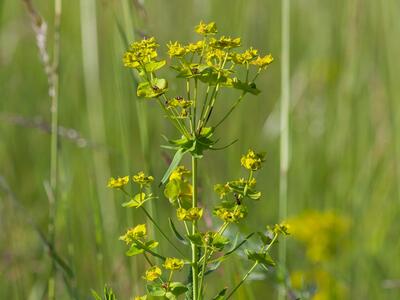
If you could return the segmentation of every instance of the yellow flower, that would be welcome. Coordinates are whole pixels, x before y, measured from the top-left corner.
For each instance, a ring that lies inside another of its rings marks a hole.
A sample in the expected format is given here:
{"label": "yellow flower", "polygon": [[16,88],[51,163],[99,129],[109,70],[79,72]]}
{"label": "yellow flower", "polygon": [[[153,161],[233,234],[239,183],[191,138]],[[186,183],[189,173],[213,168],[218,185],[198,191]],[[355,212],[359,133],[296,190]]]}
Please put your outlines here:
{"label": "yellow flower", "polygon": [[240,37],[236,38],[226,37],[227,36],[223,36],[218,39],[212,38],[210,41],[210,46],[215,48],[222,49],[228,49],[238,47],[240,47],[241,43],[241,39]]}
{"label": "yellow flower", "polygon": [[256,180],[254,177],[249,181],[248,182],[249,187],[255,187],[256,185]]}
{"label": "yellow flower", "polygon": [[229,61],[231,57],[228,55],[227,57],[227,52],[223,50],[217,49],[211,49],[206,53],[205,57],[206,55],[207,64],[211,66],[212,64],[213,66],[214,62],[215,59],[217,64],[222,64],[226,57],[226,61]]}
{"label": "yellow flower", "polygon": [[198,207],[195,207],[193,208],[186,209],[182,208],[178,208],[177,211],[177,218],[182,221],[192,221],[197,220],[201,218],[203,214],[203,209]]}
{"label": "yellow flower", "polygon": [[180,259],[176,258],[166,258],[166,259],[163,265],[165,269],[174,271],[182,269],[184,265],[184,261]]}
{"label": "yellow flower", "polygon": [[145,64],[152,62],[154,58],[158,56],[156,49],[159,45],[156,42],[155,38],[151,36],[151,38],[132,43],[129,50],[125,53],[123,58],[124,66],[134,68],[138,68]]}
{"label": "yellow flower", "polygon": [[207,24],[202,21],[201,20],[200,24],[195,27],[195,32],[201,35],[208,35],[217,33],[217,27],[215,22],[211,22]]}
{"label": "yellow flower", "polygon": [[125,176],[123,177],[119,177],[115,178],[111,177],[108,182],[108,187],[111,188],[120,188],[128,184],[129,180],[129,176]]}
{"label": "yellow flower", "polygon": [[190,43],[185,47],[187,52],[194,53],[198,53],[199,55],[202,51],[204,46],[205,45],[203,40],[192,43]]}
{"label": "yellow flower", "polygon": [[143,185],[145,185],[149,184],[154,181],[154,177],[152,176],[145,176],[144,171],[143,173],[142,171],[137,174],[132,176],[132,180],[136,183]]}
{"label": "yellow flower", "polygon": [[247,154],[242,156],[241,161],[241,165],[246,168],[246,169],[255,171],[260,169],[261,167],[261,165],[264,160],[264,155],[259,153],[255,153],[253,150],[249,150]]}
{"label": "yellow flower", "polygon": [[258,57],[250,63],[252,64],[259,67],[259,68],[263,68],[265,69],[268,65],[272,63],[274,59],[271,54],[269,54],[263,57]]}
{"label": "yellow flower", "polygon": [[178,166],[171,174],[169,178],[169,181],[176,179],[180,181],[184,180],[186,178],[184,177],[189,177],[191,173],[191,171],[187,169],[183,166]]}
{"label": "yellow flower", "polygon": [[290,225],[286,223],[282,223],[280,224],[275,224],[273,230],[275,234],[279,234],[288,235],[290,234],[289,229],[290,229]]}
{"label": "yellow flower", "polygon": [[177,42],[171,43],[173,42],[169,42],[167,45],[168,49],[168,53],[170,57],[181,57],[185,55],[187,50],[186,49],[186,48],[181,45],[181,44]]}
{"label": "yellow flower", "polygon": [[132,228],[128,229],[126,233],[122,236],[121,235],[119,239],[125,242],[127,243],[125,244],[131,244],[135,240],[146,237],[147,232],[145,224],[140,224]]}
{"label": "yellow flower", "polygon": [[224,184],[216,184],[214,187],[214,191],[219,195],[220,199],[223,199],[226,195],[232,191],[232,189],[230,188],[228,183]]}
{"label": "yellow flower", "polygon": [[153,281],[157,279],[161,276],[162,273],[161,269],[157,266],[153,266],[147,270],[145,274],[144,279],[148,281]]}
{"label": "yellow flower", "polygon": [[248,63],[258,56],[258,50],[251,47],[244,52],[240,54],[240,53],[233,55],[233,61],[237,64],[244,64]]}
{"label": "yellow flower", "polygon": [[235,205],[234,207],[230,208],[222,207],[218,207],[214,210],[214,214],[219,218],[225,222],[233,223],[237,223],[247,215],[247,210],[245,206],[243,205]]}
{"label": "yellow flower", "polygon": [[147,300],[147,295],[143,295],[145,296],[137,296],[133,299],[136,300]]}
{"label": "yellow flower", "polygon": [[183,109],[186,109],[190,107],[193,103],[193,101],[184,99],[184,98],[179,96],[174,98],[173,98],[167,101],[167,103],[166,103],[169,108],[172,107],[176,108],[179,107]]}

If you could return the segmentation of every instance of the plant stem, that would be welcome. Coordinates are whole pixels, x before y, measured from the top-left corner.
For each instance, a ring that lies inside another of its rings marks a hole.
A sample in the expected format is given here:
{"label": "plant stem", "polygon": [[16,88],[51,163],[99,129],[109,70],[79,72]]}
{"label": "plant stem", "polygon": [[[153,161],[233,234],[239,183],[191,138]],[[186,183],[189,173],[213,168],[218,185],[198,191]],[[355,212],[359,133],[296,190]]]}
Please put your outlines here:
{"label": "plant stem", "polygon": [[247,92],[243,92],[236,101],[233,105],[225,115],[214,127],[214,129],[216,128],[224,122],[230,115],[240,103],[241,101],[244,97],[246,93]]}
{"label": "plant stem", "polygon": [[202,263],[202,268],[200,276],[199,292],[199,296],[202,297],[203,295],[202,291],[203,289],[203,283],[204,279],[205,271],[207,264],[208,247],[205,247],[204,258],[203,265]]}
{"label": "plant stem", "polygon": [[[192,269],[193,291],[193,300],[198,300],[198,265],[198,247],[192,242],[191,241],[192,259]],[[192,204],[192,208],[197,207],[197,160],[196,158],[192,156],[192,183],[193,187]],[[192,234],[196,234],[197,230],[197,220],[192,221]]]}
{"label": "plant stem", "polygon": [[[245,281],[248,277],[253,271],[257,266],[260,263],[257,261],[255,261],[251,268],[248,271],[242,279],[238,284],[228,295],[225,300],[228,300],[239,288]],[[264,249],[265,245],[261,250],[261,252],[268,252],[271,247],[275,242],[278,236],[276,233],[274,237],[268,245],[264,251]]]}
{"label": "plant stem", "polygon": [[[60,51],[60,30],[62,6],[62,0],[54,0],[54,34],[53,57],[52,74],[51,79],[52,83],[49,91],[51,99],[51,134],[50,183],[53,197],[49,197],[49,222],[48,227],[49,241],[53,248],[55,245],[55,226],[57,193],[58,171],[58,112],[59,90],[59,73]],[[56,264],[53,259],[51,273],[48,284],[48,299],[50,300],[55,299],[55,294]]]}
{"label": "plant stem", "polygon": [[[280,124],[280,129],[281,133],[280,138],[280,172],[279,205],[279,218],[281,221],[287,219],[288,185],[287,175],[289,166],[289,118],[290,84],[290,55],[290,0],[283,0],[282,3],[282,55],[281,66],[281,97]],[[282,241],[279,245],[279,260],[283,271],[286,269],[286,241]],[[282,300],[286,298],[284,285],[279,288],[278,299]]]}
{"label": "plant stem", "polygon": [[259,263],[257,260],[248,271],[239,283],[229,294],[226,298],[226,300],[228,300],[240,287],[244,282],[257,266]]}

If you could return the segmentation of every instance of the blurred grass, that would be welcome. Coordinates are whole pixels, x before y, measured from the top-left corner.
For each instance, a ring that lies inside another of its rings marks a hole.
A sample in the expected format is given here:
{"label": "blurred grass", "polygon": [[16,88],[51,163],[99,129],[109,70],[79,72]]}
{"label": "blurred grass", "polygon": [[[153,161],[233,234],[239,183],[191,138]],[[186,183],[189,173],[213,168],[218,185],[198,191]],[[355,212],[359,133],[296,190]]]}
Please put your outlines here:
{"label": "blurred grass", "polygon": [[[166,166],[159,144],[163,142],[161,133],[172,133],[154,103],[137,104],[131,74],[122,67],[121,58],[125,46],[117,26],[117,20],[131,40],[135,29],[156,36],[162,45],[171,39],[194,40],[192,28],[200,20],[216,20],[221,32],[244,37],[244,46],[252,45],[274,55],[277,62],[260,79],[261,96],[247,98],[218,134],[226,133],[222,143],[227,143],[238,137],[240,141],[226,153],[214,152],[200,162],[202,201],[213,202],[211,185],[240,175],[239,156],[250,147],[268,151],[266,166],[258,178],[265,198],[249,211],[253,216],[241,229],[245,232],[260,228],[260,224],[277,222],[279,187],[279,128],[281,12],[280,1],[211,1],[145,0],[146,17],[129,1],[69,1],[64,3],[61,32],[60,125],[75,129],[90,142],[86,147],[79,147],[71,141],[60,138],[60,201],[57,214],[57,250],[73,268],[80,299],[87,299],[91,287],[100,290],[104,282],[110,283],[123,298],[142,292],[140,282],[135,281],[143,267],[139,261],[124,258],[124,247],[116,240],[125,227],[144,218],[139,214],[132,215],[120,207],[121,195],[114,195],[105,187],[108,176],[135,172],[146,167],[160,178]],[[291,146],[288,191],[289,215],[295,215],[307,209],[332,209],[352,220],[350,244],[330,267],[337,278],[344,281],[349,291],[348,299],[399,299],[400,287],[385,288],[384,280],[400,280],[400,266],[396,261],[400,249],[398,220],[400,213],[400,93],[397,82],[400,77],[400,26],[398,18],[400,4],[397,0],[377,1],[372,0],[304,1],[291,1],[291,89],[290,126]],[[50,123],[49,103],[46,78],[39,60],[29,19],[21,2],[0,0],[0,175],[5,178],[25,209],[42,230],[46,230],[48,204],[42,182],[49,179],[50,136],[35,128],[27,128],[7,121],[6,114],[14,114],[29,119],[39,117]],[[50,271],[51,262],[34,230],[24,222],[28,216],[10,204],[9,197],[0,192],[0,299],[40,299]],[[304,252],[298,244],[289,239],[288,266],[294,269],[301,266]],[[258,293],[274,287],[255,281],[240,292],[240,299],[259,299]],[[244,268],[237,264],[229,264],[223,273],[227,279],[237,280]],[[35,4],[47,21],[52,19],[53,8],[44,0],[36,0]],[[154,208],[162,221],[168,206],[161,196]],[[56,299],[70,299],[60,277]],[[91,3],[92,9],[80,10]],[[143,133],[144,122],[148,131]]]}

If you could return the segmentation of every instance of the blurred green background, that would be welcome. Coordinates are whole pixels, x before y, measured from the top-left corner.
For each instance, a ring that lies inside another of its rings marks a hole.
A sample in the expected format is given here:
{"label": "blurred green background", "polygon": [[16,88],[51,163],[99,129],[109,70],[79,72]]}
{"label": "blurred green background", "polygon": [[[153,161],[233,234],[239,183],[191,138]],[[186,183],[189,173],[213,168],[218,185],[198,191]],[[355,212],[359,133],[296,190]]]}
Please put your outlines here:
{"label": "blurred green background", "polygon": [[[108,283],[123,300],[143,292],[143,261],[124,257],[125,247],[117,238],[128,226],[143,220],[143,216],[121,208],[122,196],[107,189],[106,182],[110,176],[132,174],[144,169],[161,179],[170,155],[158,146],[164,142],[160,134],[172,135],[172,130],[155,103],[138,101],[130,72],[121,65],[125,48],[122,32],[131,40],[134,32],[156,36],[163,49],[169,40],[191,41],[196,39],[193,28],[200,20],[216,21],[220,32],[228,35],[241,36],[245,47],[253,46],[275,56],[275,63],[260,76],[258,84],[263,94],[246,98],[218,133],[223,145],[239,137],[239,142],[224,152],[210,152],[200,162],[201,200],[208,203],[218,201],[212,190],[212,184],[241,176],[240,157],[249,147],[268,152],[265,167],[257,176],[264,198],[250,208],[251,218],[238,229],[245,234],[262,228],[263,224],[278,222],[279,174],[279,124],[281,33],[281,2],[268,0],[180,0],[113,0],[68,0],[63,3],[61,30],[60,95],[59,195],[56,218],[56,251],[68,263],[74,274],[71,278],[62,270],[57,271],[57,299],[90,299],[90,289],[101,290],[104,283]],[[400,25],[400,2],[396,0],[339,0],[333,1],[299,0],[291,1],[290,72],[290,167],[288,181],[289,216],[297,219],[297,224],[307,224],[314,241],[307,243],[289,237],[288,267],[293,291],[307,287],[318,292],[313,299],[400,299],[399,231],[400,201]],[[38,53],[29,15],[22,1],[0,0],[0,299],[44,299],[52,262],[37,231],[47,232],[49,206],[44,186],[50,175],[50,103],[47,80]],[[260,272],[237,295],[237,299],[276,299],[277,290],[273,275]],[[317,229],[325,219],[302,222],[303,211],[334,212],[337,217],[346,219],[347,229],[332,237]],[[234,264],[229,264],[213,278],[223,278],[227,285],[237,282],[246,269],[246,263],[237,257]],[[314,261],[307,256],[307,248],[331,238],[335,247],[334,254],[325,260]],[[33,4],[48,23],[48,44],[53,45],[53,1],[35,0]],[[166,216],[173,213],[160,190],[154,189],[161,197],[150,207],[159,220],[167,227]],[[218,113],[230,106],[231,96],[227,93]],[[301,276],[307,284],[296,285],[296,274],[318,274]],[[213,291],[224,286],[209,283],[208,289]]]}

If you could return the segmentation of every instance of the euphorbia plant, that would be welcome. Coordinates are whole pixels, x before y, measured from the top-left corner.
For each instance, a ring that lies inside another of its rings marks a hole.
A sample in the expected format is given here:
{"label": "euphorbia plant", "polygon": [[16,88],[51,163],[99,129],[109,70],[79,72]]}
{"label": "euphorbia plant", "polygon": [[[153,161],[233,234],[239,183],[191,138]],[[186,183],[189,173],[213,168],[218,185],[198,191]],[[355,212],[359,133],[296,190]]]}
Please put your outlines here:
{"label": "euphorbia plant", "polygon": [[[205,295],[205,276],[218,268],[236,251],[242,251],[246,243],[254,234],[253,232],[241,241],[233,243],[226,235],[227,228],[233,224],[241,222],[247,215],[247,206],[250,202],[261,198],[261,192],[256,190],[255,173],[261,169],[265,155],[249,150],[241,159],[241,164],[247,172],[246,177],[215,185],[214,190],[218,196],[214,207],[207,207],[205,203],[199,203],[198,188],[198,164],[208,150],[221,150],[227,147],[217,147],[216,130],[228,117],[248,93],[255,95],[260,93],[255,83],[258,76],[273,60],[272,55],[260,56],[254,47],[241,52],[233,50],[241,46],[241,39],[224,36],[217,38],[217,27],[214,22],[207,24],[201,22],[194,30],[203,38],[198,41],[184,45],[178,42],[171,42],[167,44],[170,61],[158,59],[157,49],[159,46],[153,37],[132,44],[124,56],[124,66],[135,69],[140,79],[136,92],[138,97],[158,102],[164,114],[175,128],[178,136],[174,139],[166,139],[168,144],[163,147],[174,151],[173,159],[160,182],[164,189],[164,194],[175,211],[176,218],[183,226],[176,226],[173,217],[169,219],[171,230],[181,244],[178,246],[145,208],[144,203],[155,198],[149,191],[154,178],[141,172],[131,178],[127,176],[109,180],[109,187],[120,190],[129,197],[123,206],[142,210],[176,252],[173,257],[158,253],[158,242],[148,238],[146,224],[140,224],[129,229],[120,239],[129,246],[128,256],[143,255],[149,266],[143,277],[146,281],[147,294],[134,299],[146,299],[146,295],[174,299],[184,294],[187,300],[211,299],[212,295]],[[287,234],[287,226],[281,223],[256,234],[260,237],[260,246],[255,249],[245,249],[248,259],[253,261],[253,265],[238,284],[230,288],[223,288],[213,299],[229,299],[258,265],[268,269],[276,264],[268,252],[281,234]],[[185,95],[168,95],[168,81],[157,76],[157,71],[168,64],[176,75],[176,80],[181,81],[186,90]],[[213,118],[214,107],[218,104],[222,89],[233,89],[238,91],[238,98],[218,121]],[[210,210],[221,221],[218,228],[208,228],[202,223],[203,213]],[[187,271],[189,279],[185,282],[176,281],[175,273]],[[180,163],[185,155],[191,156],[191,167],[187,168]],[[126,188],[131,180],[137,186],[135,194],[130,194]],[[190,249],[191,257],[187,256]],[[221,288],[226,285],[221,282]]]}

